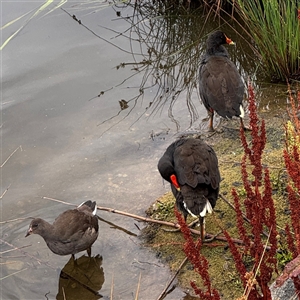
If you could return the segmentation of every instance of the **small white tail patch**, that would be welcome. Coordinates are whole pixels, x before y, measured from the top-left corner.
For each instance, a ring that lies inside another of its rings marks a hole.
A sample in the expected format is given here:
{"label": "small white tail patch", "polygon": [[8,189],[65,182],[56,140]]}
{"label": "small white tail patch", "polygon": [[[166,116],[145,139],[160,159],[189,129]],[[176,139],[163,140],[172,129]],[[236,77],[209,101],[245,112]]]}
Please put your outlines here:
{"label": "small white tail patch", "polygon": [[86,201],[82,202],[79,206],[78,204],[78,208],[82,206]]}
{"label": "small white tail patch", "polygon": [[95,208],[92,214],[95,215],[96,215],[97,211],[97,205],[96,203]]}
{"label": "small white tail patch", "polygon": [[244,118],[245,114],[245,112],[242,105],[240,105],[240,109],[241,113],[239,116],[240,118]]}
{"label": "small white tail patch", "polygon": [[[213,211],[213,209],[209,201],[206,198],[206,203],[203,210],[200,212],[200,216],[203,217],[207,216],[206,215],[206,213],[212,213]],[[197,216],[190,211],[187,207],[186,203],[184,202],[183,201],[185,209],[189,212],[188,213],[194,217],[200,217],[198,216]]]}
{"label": "small white tail patch", "polygon": [[[96,204],[94,209],[92,213],[94,215],[96,215],[97,211],[97,204]],[[86,201],[82,202],[79,206],[78,204],[78,208],[82,206],[84,204],[85,204]]]}
{"label": "small white tail patch", "polygon": [[205,217],[206,213],[212,213],[213,209],[209,201],[207,199],[206,204],[204,208],[200,214],[201,217]]}
{"label": "small white tail patch", "polygon": [[191,216],[196,217],[198,217],[192,213],[188,208],[185,202],[183,202],[185,208]]}

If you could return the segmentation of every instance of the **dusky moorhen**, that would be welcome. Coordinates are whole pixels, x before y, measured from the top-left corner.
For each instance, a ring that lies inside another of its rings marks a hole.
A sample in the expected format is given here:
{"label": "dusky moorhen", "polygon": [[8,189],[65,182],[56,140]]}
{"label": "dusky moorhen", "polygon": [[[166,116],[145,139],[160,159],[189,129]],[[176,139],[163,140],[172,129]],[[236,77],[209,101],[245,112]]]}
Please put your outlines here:
{"label": "dusky moorhen", "polygon": [[171,183],[171,188],[176,200],[176,206],[183,214],[185,222],[188,214],[199,217],[201,238],[203,241],[205,237],[204,218],[207,213],[211,213],[216,204],[219,191],[220,176],[217,157],[213,149],[203,141],[193,138],[184,138],[174,142],[168,147],[158,163],[158,169],[162,177],[166,180]]}
{"label": "dusky moorhen", "polygon": [[244,111],[242,103],[244,94],[244,85],[240,75],[235,65],[229,58],[228,52],[222,44],[227,44],[231,45],[235,43],[230,39],[221,31],[216,31],[208,37],[206,44],[206,52],[202,58],[199,70],[199,88],[200,96],[204,105],[208,112],[210,120],[209,125],[209,131],[214,131],[213,122],[214,110],[222,117],[231,119],[234,116],[240,117],[241,124],[243,129],[251,129],[244,126],[243,119],[244,115]]}
{"label": "dusky moorhen", "polygon": [[95,201],[88,200],[79,205],[76,209],[68,210],[64,212],[57,217],[52,225],[43,219],[39,218],[32,220],[26,235],[26,237],[32,234],[38,234],[43,237],[50,250],[56,254],[61,255],[67,255],[71,254],[74,260],[74,254],[86,250],[90,258],[91,256],[91,247],[98,237],[98,219],[96,215],[97,210],[97,206]]}

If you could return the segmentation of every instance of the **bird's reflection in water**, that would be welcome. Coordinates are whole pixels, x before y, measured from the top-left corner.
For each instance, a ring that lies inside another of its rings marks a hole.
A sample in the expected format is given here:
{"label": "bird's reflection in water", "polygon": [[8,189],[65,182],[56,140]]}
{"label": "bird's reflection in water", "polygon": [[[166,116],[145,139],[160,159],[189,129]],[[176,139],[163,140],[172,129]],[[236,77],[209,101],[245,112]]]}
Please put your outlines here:
{"label": "bird's reflection in water", "polygon": [[58,293],[56,299],[61,300],[67,299],[70,300],[87,299],[91,300],[98,299],[102,297],[99,292],[101,289],[104,282],[104,272],[102,266],[102,256],[98,255],[90,258],[83,255],[74,262],[71,256],[71,258],[61,271],[59,280],[59,284]]}

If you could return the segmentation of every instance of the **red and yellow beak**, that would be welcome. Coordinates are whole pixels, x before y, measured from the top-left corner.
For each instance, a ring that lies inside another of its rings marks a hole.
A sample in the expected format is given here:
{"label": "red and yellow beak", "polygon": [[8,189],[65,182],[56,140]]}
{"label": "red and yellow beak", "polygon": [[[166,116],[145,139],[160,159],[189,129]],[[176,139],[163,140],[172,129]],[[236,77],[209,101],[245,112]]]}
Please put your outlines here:
{"label": "red and yellow beak", "polygon": [[226,43],[230,45],[235,45],[235,44],[231,39],[226,36],[225,35],[226,39]]}
{"label": "red and yellow beak", "polygon": [[177,179],[176,174],[175,176],[174,174],[170,176],[170,179],[172,183],[178,191],[180,191],[180,187],[178,182]]}

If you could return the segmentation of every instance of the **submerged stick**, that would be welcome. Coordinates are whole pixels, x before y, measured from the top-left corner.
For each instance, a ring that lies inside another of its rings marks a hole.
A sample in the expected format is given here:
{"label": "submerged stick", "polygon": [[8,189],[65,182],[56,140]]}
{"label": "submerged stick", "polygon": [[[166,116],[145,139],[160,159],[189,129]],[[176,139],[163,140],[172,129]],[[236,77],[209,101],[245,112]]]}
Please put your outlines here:
{"label": "submerged stick", "polygon": [[24,218],[20,218],[12,219],[4,221],[0,221],[0,224],[4,224],[17,221],[21,221],[29,219],[33,219],[31,217],[28,217]]}
{"label": "submerged stick", "polygon": [[48,263],[41,260],[40,260],[34,256],[33,256],[17,247],[16,247],[13,245],[9,243],[1,238],[0,237],[0,242],[1,242],[9,246],[15,250],[18,250],[19,251],[26,256],[37,261],[38,263],[46,265],[51,268],[51,269],[56,270],[55,268]]}
{"label": "submerged stick", "polygon": [[157,300],[161,300],[165,298],[167,294],[167,291],[178,274],[188,259],[188,257],[185,257],[184,260],[183,260],[175,273],[171,278],[164,289],[161,293],[157,299]]}
{"label": "submerged stick", "polygon": [[12,251],[19,250],[33,245],[30,244],[29,245],[25,245],[21,247],[10,249],[9,249],[5,251],[0,252],[0,255],[11,252]]}
{"label": "submerged stick", "polygon": [[141,271],[140,273],[138,283],[137,289],[135,297],[135,300],[138,300],[139,290],[140,290],[141,276]]}
{"label": "submerged stick", "polygon": [[0,277],[0,281],[1,281],[12,276],[17,274],[28,269],[29,268],[26,268],[22,269],[13,273],[10,274],[1,278]]}
{"label": "submerged stick", "polygon": [[6,193],[7,193],[9,188],[10,188],[11,184],[9,184],[9,185],[3,192],[0,197],[0,199],[2,199]]}
{"label": "submerged stick", "polygon": [[0,166],[1,169],[14,154],[19,148],[22,150],[22,146],[21,145],[17,147],[8,157]]}

